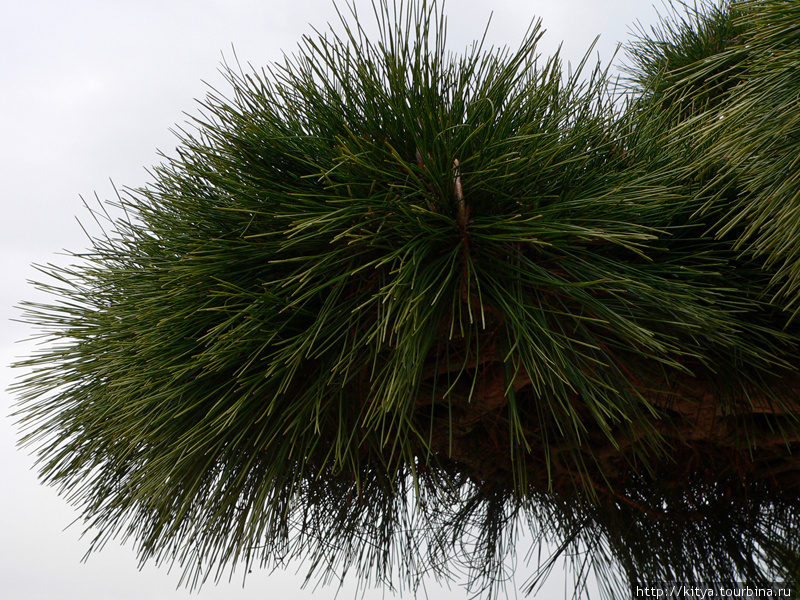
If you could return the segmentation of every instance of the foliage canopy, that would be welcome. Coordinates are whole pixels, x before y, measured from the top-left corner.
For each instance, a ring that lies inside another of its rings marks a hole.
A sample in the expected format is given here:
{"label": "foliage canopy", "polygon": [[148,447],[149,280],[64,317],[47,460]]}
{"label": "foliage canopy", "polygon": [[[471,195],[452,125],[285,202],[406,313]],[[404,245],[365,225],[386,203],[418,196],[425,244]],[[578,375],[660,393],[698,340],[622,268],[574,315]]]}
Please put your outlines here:
{"label": "foliage canopy", "polygon": [[461,56],[446,51],[444,15],[435,2],[376,3],[377,40],[369,38],[355,12],[342,18],[343,29],[305,38],[298,53],[266,71],[225,68],[230,94],[210,93],[176,155],[154,169],[152,185],[122,194],[113,205],[125,212],[71,267],[43,266],[53,304],[26,304],[25,319],[43,329],[51,344],[22,364],[32,370],[17,384],[25,443],[39,447],[42,477],[82,507],[98,547],[111,536],[135,539],[141,559],[180,563],[191,586],[237,565],[269,567],[307,558],[312,576],[328,579],[353,571],[360,580],[416,589],[423,577],[466,576],[473,592],[498,593],[519,531],[557,550],[525,587],[531,592],[559,555],[573,557],[578,593],[593,568],[610,597],[646,581],[800,581],[800,413],[798,381],[800,226],[800,2],[747,0],[670,14],[628,46],[630,83],[624,97],[614,97],[606,70],[565,74],[558,56],[543,61],[535,52],[542,30],[535,24],[515,52],[474,44]]}

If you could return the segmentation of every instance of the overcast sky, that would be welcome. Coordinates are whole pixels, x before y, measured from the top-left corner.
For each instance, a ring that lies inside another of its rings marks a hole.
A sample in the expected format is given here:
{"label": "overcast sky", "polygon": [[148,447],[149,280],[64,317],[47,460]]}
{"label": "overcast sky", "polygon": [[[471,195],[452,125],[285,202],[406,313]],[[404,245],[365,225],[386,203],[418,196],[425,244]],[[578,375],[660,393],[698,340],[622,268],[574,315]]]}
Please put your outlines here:
{"label": "overcast sky", "polygon": [[[20,313],[13,308],[20,300],[40,297],[25,280],[38,277],[30,263],[65,262],[61,249],[80,251],[88,245],[76,218],[89,219],[80,198],[113,198],[113,185],[139,187],[149,180],[145,169],[160,162],[157,150],[170,154],[177,143],[170,129],[187,121],[184,113],[197,114],[196,99],[202,99],[210,84],[225,88],[218,71],[223,55],[231,59],[233,45],[241,62],[260,66],[281,60],[282,52],[293,53],[301,36],[337,20],[331,0],[97,0],[5,1],[0,11],[0,334],[0,523],[0,598],[62,600],[169,599],[190,597],[186,589],[175,590],[181,573],[149,565],[139,572],[133,548],[112,542],[82,563],[89,540],[80,538],[80,523],[67,528],[77,515],[55,491],[38,484],[29,451],[15,449],[17,432],[10,415],[14,399],[5,391],[14,375],[8,365],[32,347],[18,342],[32,333],[23,325],[10,321]],[[563,40],[563,57],[577,63],[597,34],[601,36],[597,50],[604,63],[610,59],[618,42],[625,41],[637,20],[646,26],[658,19],[656,9],[646,0],[447,0],[448,38],[452,50],[462,49],[481,34],[491,11],[494,15],[488,37],[490,44],[516,46],[533,19],[541,17],[547,32],[540,51],[549,56]],[[334,598],[336,588],[301,590],[303,575],[292,570],[271,574],[254,572],[243,589],[240,580],[202,588],[199,599],[301,598]],[[465,598],[464,590],[446,591],[432,584],[428,589],[430,599]],[[557,573],[548,589],[563,594]],[[356,0],[362,14],[368,14],[369,1]],[[353,586],[339,593],[339,599],[353,598]],[[521,568],[516,583],[522,584],[530,570]],[[368,599],[383,597],[379,590],[365,595]]]}

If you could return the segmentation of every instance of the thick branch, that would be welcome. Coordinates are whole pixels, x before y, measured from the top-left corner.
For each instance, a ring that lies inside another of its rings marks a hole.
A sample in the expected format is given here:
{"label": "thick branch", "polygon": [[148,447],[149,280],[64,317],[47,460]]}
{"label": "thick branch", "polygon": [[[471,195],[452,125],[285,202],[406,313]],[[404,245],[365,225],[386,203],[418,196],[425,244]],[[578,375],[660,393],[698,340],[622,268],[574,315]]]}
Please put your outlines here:
{"label": "thick branch", "polygon": [[[650,429],[661,432],[667,445],[661,454],[654,454],[644,441],[647,426],[615,427],[610,438],[581,406],[582,402],[577,393],[572,401],[578,413],[587,415],[582,422],[584,445],[576,451],[585,456],[582,476],[569,447],[562,447],[565,438],[558,436],[556,424],[530,421],[522,424],[531,450],[525,457],[529,483],[540,486],[554,485],[561,489],[574,489],[576,484],[613,491],[614,486],[621,484],[642,452],[649,456],[656,470],[680,471],[680,462],[686,460],[686,469],[700,468],[722,472],[735,467],[757,479],[779,473],[782,480],[800,481],[800,404],[797,400],[780,404],[771,401],[767,393],[757,396],[752,393],[747,401],[730,402],[718,396],[716,382],[678,373],[669,380],[631,381],[622,382],[657,409],[662,415],[649,421]],[[436,402],[449,402],[449,417],[440,419],[431,426],[431,450],[442,457],[460,463],[477,481],[511,484],[514,468],[506,407],[508,400],[506,389],[513,389],[519,403],[542,402],[531,395],[531,378],[522,370],[511,383],[506,381],[501,360],[480,361],[471,398],[467,381],[459,384],[448,398],[438,398]],[[765,415],[772,423],[753,421],[752,415]],[[793,387],[800,392],[800,378],[794,378]],[[741,421],[749,418],[746,433]],[[782,433],[777,427],[781,422],[786,426]],[[539,415],[539,411],[526,411],[530,415]],[[548,481],[548,471],[556,481]],[[767,462],[771,465],[768,471],[763,470]]]}

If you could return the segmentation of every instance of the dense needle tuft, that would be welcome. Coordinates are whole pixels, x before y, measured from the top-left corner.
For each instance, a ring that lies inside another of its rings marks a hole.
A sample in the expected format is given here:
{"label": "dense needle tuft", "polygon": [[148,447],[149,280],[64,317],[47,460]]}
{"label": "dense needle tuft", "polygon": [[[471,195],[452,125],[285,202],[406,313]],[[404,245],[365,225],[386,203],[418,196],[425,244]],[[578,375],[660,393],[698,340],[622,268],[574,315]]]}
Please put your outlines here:
{"label": "dense needle tuft", "polygon": [[324,582],[353,572],[360,581],[416,590],[425,577],[466,577],[472,592],[499,593],[520,531],[574,559],[577,588],[593,567],[610,597],[638,582],[796,579],[800,570],[800,406],[798,402],[798,235],[798,3],[747,0],[670,16],[628,46],[630,85],[626,98],[613,97],[605,70],[563,72],[558,56],[544,60],[535,53],[542,29],[534,24],[516,51],[472,45],[460,56],[446,51],[444,17],[435,2],[376,3],[377,39],[369,38],[354,10],[341,27],[305,38],[296,54],[262,72],[225,67],[229,92],[211,92],[171,158],[153,170],[153,183],[110,202],[120,215],[70,267],[43,266],[53,304],[25,304],[25,318],[51,342],[21,365],[31,370],[17,384],[25,443],[37,446],[42,477],[80,507],[98,547],[113,536],[134,540],[141,559],[181,564],[192,587],[237,565],[273,567],[300,559]]}

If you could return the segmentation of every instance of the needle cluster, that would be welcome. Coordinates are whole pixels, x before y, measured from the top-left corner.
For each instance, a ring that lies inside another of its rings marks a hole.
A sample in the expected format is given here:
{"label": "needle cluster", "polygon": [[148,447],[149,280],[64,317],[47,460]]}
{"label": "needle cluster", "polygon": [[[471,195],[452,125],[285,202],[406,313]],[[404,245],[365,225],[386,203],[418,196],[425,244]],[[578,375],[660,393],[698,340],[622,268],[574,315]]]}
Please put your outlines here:
{"label": "needle cluster", "polygon": [[308,560],[309,574],[327,581],[353,571],[360,581],[416,590],[425,577],[466,577],[471,589],[491,596],[501,590],[519,532],[555,551],[525,588],[532,592],[558,556],[572,557],[578,593],[592,568],[608,583],[607,595],[648,580],[714,581],[795,578],[800,570],[800,386],[798,353],[800,180],[800,2],[748,0],[669,16],[628,46],[630,81],[625,98],[614,97],[606,70],[564,72],[558,55],[544,60],[535,51],[542,29],[535,23],[515,51],[473,45],[459,56],[447,51],[444,15],[435,2],[375,3],[376,38],[368,36],[354,7],[336,29],[304,38],[298,53],[263,71],[225,67],[229,92],[210,91],[175,155],[153,170],[153,182],[110,203],[120,213],[72,266],[43,266],[52,304],[26,304],[25,320],[41,328],[49,345],[20,365],[31,370],[17,385],[25,443],[39,448],[41,476],[81,508],[98,547],[112,536],[134,539],[142,561],[177,562],[192,586],[236,566],[279,567],[291,560]]}

